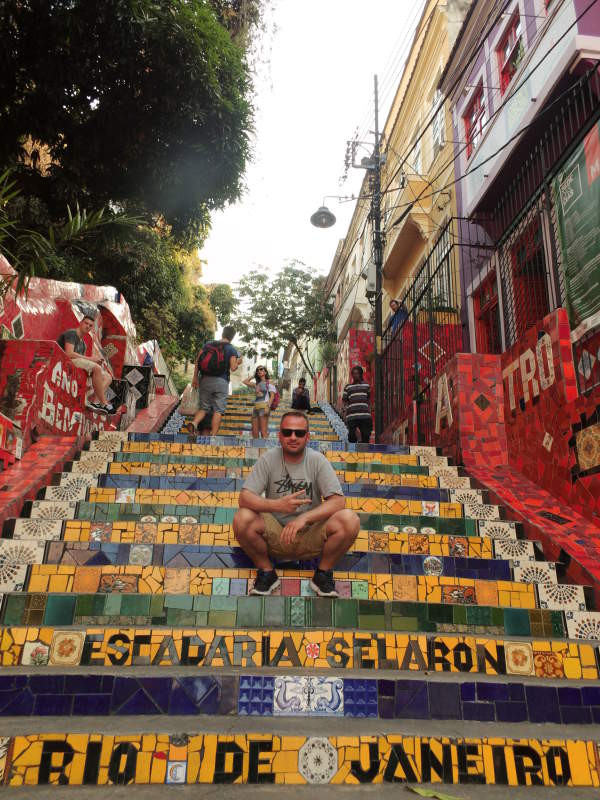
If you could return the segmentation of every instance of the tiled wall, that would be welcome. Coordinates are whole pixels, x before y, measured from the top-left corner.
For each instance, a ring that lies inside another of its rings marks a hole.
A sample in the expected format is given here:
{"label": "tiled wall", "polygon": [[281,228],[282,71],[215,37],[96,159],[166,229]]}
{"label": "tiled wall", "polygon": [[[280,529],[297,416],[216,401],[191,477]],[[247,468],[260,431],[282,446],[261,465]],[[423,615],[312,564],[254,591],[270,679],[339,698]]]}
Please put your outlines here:
{"label": "tiled wall", "polygon": [[374,348],[374,331],[356,329],[351,328],[348,333],[341,347],[338,357],[337,386],[337,407],[340,408],[343,390],[346,384],[351,383],[351,369],[355,366],[362,366],[365,380],[371,384],[371,390],[373,398],[373,384],[374,378],[372,361]]}
{"label": "tiled wall", "polygon": [[97,414],[84,407],[87,388],[87,377],[83,370],[76,368],[58,345],[51,341],[0,341],[0,411],[19,425],[23,437],[22,444],[23,450],[31,444],[32,431],[35,426],[39,432],[70,435],[78,437],[87,436],[94,430],[115,429],[113,425],[105,415]]}

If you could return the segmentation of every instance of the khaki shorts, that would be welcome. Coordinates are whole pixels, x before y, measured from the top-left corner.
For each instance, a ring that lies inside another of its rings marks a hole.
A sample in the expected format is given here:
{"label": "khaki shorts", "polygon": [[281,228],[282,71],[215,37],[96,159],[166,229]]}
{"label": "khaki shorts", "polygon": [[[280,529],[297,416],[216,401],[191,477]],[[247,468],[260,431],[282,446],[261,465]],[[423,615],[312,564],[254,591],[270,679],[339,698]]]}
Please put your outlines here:
{"label": "khaki shorts", "polygon": [[303,531],[297,534],[296,538],[291,545],[282,545],[280,539],[283,527],[274,516],[268,513],[262,514],[265,525],[263,536],[266,542],[269,554],[273,557],[280,560],[306,560],[320,556],[327,537],[326,530],[327,521],[315,522]]}
{"label": "khaki shorts", "polygon": [[98,365],[94,362],[84,357],[81,357],[71,360],[75,367],[85,370],[88,375],[91,375],[94,368]]}

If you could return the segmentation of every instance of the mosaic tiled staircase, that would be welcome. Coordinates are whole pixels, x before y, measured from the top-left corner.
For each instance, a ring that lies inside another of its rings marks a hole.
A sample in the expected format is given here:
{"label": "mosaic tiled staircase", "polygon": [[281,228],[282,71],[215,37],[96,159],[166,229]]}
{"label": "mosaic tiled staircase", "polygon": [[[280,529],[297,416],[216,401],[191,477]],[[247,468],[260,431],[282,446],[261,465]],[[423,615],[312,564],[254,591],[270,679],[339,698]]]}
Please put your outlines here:
{"label": "mosaic tiled staircase", "polygon": [[[377,782],[599,786],[597,737],[600,709],[597,649],[600,613],[586,610],[586,588],[564,584],[556,565],[545,562],[538,544],[521,539],[520,526],[508,520],[464,474],[430,449],[347,445],[333,433],[334,411],[312,416],[313,442],[337,469],[350,507],[361,515],[360,537],[335,570],[340,599],[314,598],[308,585],[314,563],[293,564],[284,569],[280,595],[264,598],[248,596],[255,570],[233,540],[231,523],[241,482],[267,442],[248,440],[250,406],[245,398],[232,398],[217,439],[181,435],[182,417],[174,413],[161,434],[100,434],[21,514],[5,523],[0,546],[2,609],[0,695],[0,773],[7,785],[70,785],[214,783],[351,784]],[[276,428],[281,410],[270,421]]]}

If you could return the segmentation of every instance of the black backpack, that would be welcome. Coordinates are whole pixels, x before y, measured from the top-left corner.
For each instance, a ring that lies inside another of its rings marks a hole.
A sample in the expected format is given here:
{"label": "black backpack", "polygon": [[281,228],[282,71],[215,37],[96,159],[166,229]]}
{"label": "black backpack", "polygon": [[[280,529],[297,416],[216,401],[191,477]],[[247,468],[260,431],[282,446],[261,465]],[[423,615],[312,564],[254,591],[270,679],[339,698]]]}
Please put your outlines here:
{"label": "black backpack", "polygon": [[218,342],[208,342],[203,348],[198,359],[198,367],[201,374],[209,376],[225,376],[227,370],[227,366],[225,352],[226,343]]}

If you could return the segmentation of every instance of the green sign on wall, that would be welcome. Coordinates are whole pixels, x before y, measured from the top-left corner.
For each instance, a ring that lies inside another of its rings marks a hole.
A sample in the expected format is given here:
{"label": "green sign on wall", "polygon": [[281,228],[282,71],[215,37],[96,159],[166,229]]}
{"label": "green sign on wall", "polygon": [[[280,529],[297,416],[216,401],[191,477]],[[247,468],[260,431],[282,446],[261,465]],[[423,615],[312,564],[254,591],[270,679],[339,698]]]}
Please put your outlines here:
{"label": "green sign on wall", "polygon": [[572,330],[577,338],[586,331],[600,324],[600,122],[590,132],[568,160],[554,180],[553,187],[566,291],[567,308]]}

